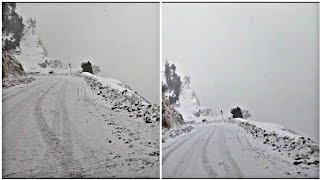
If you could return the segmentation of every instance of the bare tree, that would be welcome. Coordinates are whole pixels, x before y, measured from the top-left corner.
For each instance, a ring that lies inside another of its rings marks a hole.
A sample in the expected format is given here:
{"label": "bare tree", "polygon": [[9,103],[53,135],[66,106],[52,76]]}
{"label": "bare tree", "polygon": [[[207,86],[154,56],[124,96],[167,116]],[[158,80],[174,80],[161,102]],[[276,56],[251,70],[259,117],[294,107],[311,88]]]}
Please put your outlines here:
{"label": "bare tree", "polygon": [[101,71],[98,65],[92,65],[93,74],[97,74],[97,73],[101,72]]}

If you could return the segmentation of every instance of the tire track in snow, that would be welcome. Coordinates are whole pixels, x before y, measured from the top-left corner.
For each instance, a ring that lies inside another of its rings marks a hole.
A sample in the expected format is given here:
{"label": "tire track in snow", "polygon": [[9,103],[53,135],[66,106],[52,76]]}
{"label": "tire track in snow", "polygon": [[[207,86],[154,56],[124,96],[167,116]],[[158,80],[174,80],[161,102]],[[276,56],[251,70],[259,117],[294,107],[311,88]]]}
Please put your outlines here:
{"label": "tire track in snow", "polygon": [[[66,147],[65,152],[68,157],[70,157],[68,162],[73,166],[69,167],[68,172],[71,172],[73,178],[74,177],[82,177],[83,168],[81,167],[79,163],[75,163],[75,161],[73,158],[73,149],[72,134],[71,121],[68,116],[68,110],[66,104],[66,91],[68,87],[68,84],[66,80],[65,80],[59,90],[59,97],[61,117],[62,129],[62,142],[65,147]],[[76,164],[78,164],[77,168]]]}
{"label": "tire track in snow", "polygon": [[[82,164],[87,165],[90,167],[84,170],[82,170],[82,174],[80,175],[85,178],[86,176],[91,177],[95,177],[95,170],[100,168],[104,168],[105,164],[104,163],[101,159],[97,158],[95,154],[95,150],[93,149],[84,142],[82,136],[84,135],[77,131],[77,128],[73,128],[72,130],[74,137],[74,141],[75,139],[74,145],[78,147],[83,155],[82,160],[80,160]],[[80,82],[70,85],[73,87],[78,87],[74,89],[76,89],[77,97],[79,102],[77,103],[85,103],[81,105],[89,112],[89,109],[86,102],[88,101],[87,98],[88,100],[86,89],[86,84],[83,83],[82,79],[80,79]],[[95,112],[98,113],[98,112],[99,111]]]}
{"label": "tire track in snow", "polygon": [[207,178],[214,178],[218,176],[218,175],[214,170],[210,164],[210,163],[209,159],[207,155],[209,153],[207,152],[208,146],[209,141],[210,143],[211,138],[215,133],[215,129],[212,129],[210,134],[206,140],[204,146],[202,148],[201,153],[202,165],[206,172],[207,172],[209,177]]}
{"label": "tire track in snow", "polygon": [[234,178],[243,178],[244,176],[240,169],[238,165],[231,155],[230,150],[229,152],[229,148],[227,145],[225,135],[225,131],[224,127],[221,127],[219,130],[219,152],[221,156],[224,160],[229,166],[231,168],[225,168],[227,174],[228,172],[228,176],[230,176]]}
{"label": "tire track in snow", "polygon": [[[191,133],[190,135],[186,137],[182,140],[174,147],[168,152],[164,155],[162,160],[162,164],[164,164],[168,157],[176,150],[181,146],[187,141],[191,139],[188,138],[192,135]],[[199,134],[200,134],[200,131],[199,131],[195,133],[193,133],[193,135],[192,139],[193,138]]]}
{"label": "tire track in snow", "polygon": [[72,149],[68,149],[71,147],[67,145],[66,146],[65,141],[60,141],[52,129],[50,129],[49,125],[48,125],[42,112],[42,105],[44,99],[48,94],[59,82],[58,82],[56,83],[55,83],[38,98],[35,105],[34,112],[36,122],[43,138],[49,149],[49,156],[55,158],[58,162],[58,163],[62,168],[64,175],[68,177],[79,177],[78,173],[74,171],[74,160],[72,156]]}
{"label": "tire track in snow", "polygon": [[[184,158],[180,159],[180,160],[177,164],[177,165],[174,170],[173,172],[175,172],[174,176],[172,177],[181,177],[176,175],[179,175],[179,171],[182,170],[180,169],[185,170],[179,166],[185,164],[186,161],[190,159],[184,157],[190,157],[194,154],[195,150],[191,148],[188,148],[186,152],[181,156]],[[193,147],[197,147],[195,145],[199,143],[201,143],[201,141],[195,141],[197,140],[193,141],[191,145],[189,146]],[[206,134],[206,132],[205,131],[201,131],[202,134]],[[200,134],[200,131],[199,132]]]}
{"label": "tire track in snow", "polygon": [[[192,131],[187,133],[186,132],[186,136],[185,134],[181,139],[181,140],[178,140],[178,141],[171,144],[167,146],[162,148],[163,150],[163,151],[168,149],[172,147],[179,142],[183,141],[183,140],[187,139],[193,134],[195,135],[199,133],[200,132],[195,130],[194,129],[192,133]],[[196,133],[194,133],[194,131],[196,131]]]}
{"label": "tire track in snow", "polygon": [[[82,134],[78,132],[76,128],[75,127],[72,131],[74,135],[75,144],[80,150],[83,156],[82,161],[84,163],[90,164],[90,168],[85,170],[81,168],[81,175],[84,176],[90,174],[92,178],[93,175],[94,177],[94,171],[96,168],[100,168],[104,165],[99,163],[101,160],[96,157],[94,153],[94,150],[84,142],[83,143],[83,139],[79,138],[83,135]],[[80,83],[74,84],[73,83],[73,87],[79,87],[77,88],[76,89],[77,95],[79,102],[81,98],[80,93],[83,97],[82,101],[81,103],[87,100],[87,96],[85,86],[81,81]],[[68,113],[66,113],[66,105],[65,98],[61,100],[61,110],[63,119],[67,119]],[[69,119],[68,121],[63,121],[63,126],[68,128],[63,130],[64,132],[65,133],[71,132],[70,123]],[[60,92],[64,95],[67,88],[66,87]],[[72,137],[70,136],[72,135],[68,136],[66,133],[66,137]],[[78,88],[81,87],[82,91]],[[86,109],[89,111],[87,106]],[[79,92],[83,91],[82,92],[82,93]],[[82,105],[85,106],[87,105]]]}
{"label": "tire track in snow", "polygon": [[[35,101],[39,95],[43,94],[45,90],[47,90],[49,86],[48,82],[43,82],[39,84],[29,92],[28,91],[24,99],[20,100],[16,103],[11,103],[11,100],[2,105],[7,107],[9,112],[3,114],[3,125],[6,124],[6,126],[3,126],[3,136],[7,136],[6,137],[4,142],[6,146],[3,150],[4,160],[12,158],[14,160],[6,160],[13,164],[17,164],[19,166],[23,166],[22,164],[26,162],[31,160],[34,154],[27,155],[25,150],[20,146],[25,147],[30,140],[29,133],[36,133],[37,129],[38,128],[32,129],[29,128],[29,123],[28,125],[24,124],[34,120],[32,115],[27,117],[32,118],[32,119],[26,119],[26,117],[23,113],[32,113],[35,103]],[[31,166],[27,167],[20,168],[19,170],[13,169],[14,173],[6,173],[11,170],[7,166],[3,167],[3,172],[4,176],[8,177],[25,177],[20,174],[29,175],[28,177],[34,177],[34,172],[29,172],[28,168],[32,168],[33,164]],[[15,142],[6,144],[9,139]],[[58,81],[50,81],[51,85]],[[6,131],[10,131],[9,135]],[[35,122],[30,122],[32,124]]]}
{"label": "tire track in snow", "polygon": [[[60,139],[61,134],[60,131],[61,122],[60,113],[61,113],[60,110],[59,98],[55,98],[54,108],[55,106],[55,108],[52,121],[52,129],[58,139]],[[49,149],[46,149],[46,151],[44,155],[44,163],[42,167],[41,165],[41,174],[49,174],[50,171],[54,170],[54,167],[60,165],[55,162],[53,162],[50,158],[50,154]],[[55,169],[56,173],[58,173],[60,169]],[[58,95],[59,93],[58,89],[55,93],[56,94]],[[51,174],[53,173],[55,172],[51,172]]]}
{"label": "tire track in snow", "polygon": [[[5,112],[3,112],[3,126],[5,126],[7,122],[8,121],[14,119],[18,114],[18,113],[26,107],[26,103],[30,103],[32,99],[39,95],[39,91],[44,87],[41,86],[47,85],[47,82],[43,82],[45,83],[40,84],[40,86],[36,89],[32,91],[29,95],[24,98],[23,98],[20,100],[9,109],[11,111]],[[3,105],[7,107],[7,105],[4,105],[3,103]],[[43,92],[42,90],[41,92]]]}

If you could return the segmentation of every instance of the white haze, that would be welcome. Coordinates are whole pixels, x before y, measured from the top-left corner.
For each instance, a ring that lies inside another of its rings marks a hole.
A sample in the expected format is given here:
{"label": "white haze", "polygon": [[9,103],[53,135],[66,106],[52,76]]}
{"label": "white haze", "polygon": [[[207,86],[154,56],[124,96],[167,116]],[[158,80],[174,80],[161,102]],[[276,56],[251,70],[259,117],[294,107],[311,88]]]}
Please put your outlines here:
{"label": "white haze", "polygon": [[116,78],[127,84],[151,102],[159,103],[159,3],[17,3],[18,11],[26,18],[31,17],[37,19],[37,31],[41,39],[47,50],[50,57],[61,60],[66,63],[71,62],[72,66],[80,67],[81,62],[89,60],[99,65],[102,71],[99,75]]}
{"label": "white haze", "polygon": [[281,124],[299,133],[310,137],[318,143],[319,139],[318,94],[319,80],[318,76],[319,67],[318,60],[319,38],[318,33],[319,23],[319,3],[206,3],[197,4],[193,3],[185,4],[165,3],[163,7],[163,58],[177,63],[177,71],[191,75],[191,82],[202,105],[211,107],[217,114],[221,109],[225,112],[230,110],[230,106],[240,105],[248,108],[256,121],[266,121]]}

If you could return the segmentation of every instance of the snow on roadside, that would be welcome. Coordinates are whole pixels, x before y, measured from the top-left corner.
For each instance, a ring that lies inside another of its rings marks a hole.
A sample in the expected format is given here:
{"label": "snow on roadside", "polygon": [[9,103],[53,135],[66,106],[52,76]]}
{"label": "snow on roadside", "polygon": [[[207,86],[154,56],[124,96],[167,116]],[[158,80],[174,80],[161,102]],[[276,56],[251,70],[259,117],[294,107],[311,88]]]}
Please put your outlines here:
{"label": "snow on roadside", "polygon": [[2,83],[2,87],[4,88],[8,88],[14,86],[23,84],[27,84],[32,82],[36,79],[34,77],[30,76],[24,76],[24,77],[8,79],[3,79]]}
{"label": "snow on roadside", "polygon": [[304,167],[310,168],[319,168],[319,145],[310,139],[299,135],[292,131],[280,125],[271,123],[261,122],[256,122],[245,120],[240,118],[236,118],[227,122],[229,122],[237,124],[244,129],[247,133],[252,135],[253,139],[257,139],[266,148],[269,149],[275,153],[281,158],[290,162],[294,165],[300,165]]}
{"label": "snow on roadside", "polygon": [[171,128],[170,129],[164,128],[162,128],[162,142],[164,143],[169,139],[171,139],[183,134],[188,133],[193,129],[193,127],[189,125],[183,125],[183,126]]}
{"label": "snow on roadside", "polygon": [[127,85],[118,80],[112,78],[108,78],[97,76],[87,72],[82,73],[77,75],[84,77],[87,82],[90,86],[92,90],[93,90],[107,102],[110,104],[111,110],[124,110],[128,112],[130,117],[135,117],[137,118],[142,117],[146,123],[152,123],[159,122],[160,118],[159,113],[159,105],[150,103]]}

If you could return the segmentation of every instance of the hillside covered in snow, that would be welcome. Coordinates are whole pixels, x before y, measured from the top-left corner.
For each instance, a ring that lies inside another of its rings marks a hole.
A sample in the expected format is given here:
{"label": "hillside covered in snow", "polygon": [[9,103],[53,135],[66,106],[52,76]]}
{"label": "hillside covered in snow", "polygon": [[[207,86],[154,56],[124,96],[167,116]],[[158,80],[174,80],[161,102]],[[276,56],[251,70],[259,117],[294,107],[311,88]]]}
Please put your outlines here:
{"label": "hillside covered in snow", "polygon": [[165,142],[169,138],[173,138],[177,136],[191,131],[194,128],[186,123],[203,122],[207,122],[208,119],[212,119],[213,114],[211,109],[201,106],[199,101],[195,93],[191,87],[190,82],[190,76],[183,76],[179,73],[176,72],[176,67],[174,63],[170,63],[166,62],[164,71],[162,74],[163,83],[162,81],[162,141]]}
{"label": "hillside covered in snow", "polygon": [[200,102],[191,86],[191,76],[184,76],[177,72],[176,71],[177,68],[174,63],[166,62],[164,71],[163,75],[162,90],[165,97],[169,99],[169,102],[173,108],[175,108],[182,115],[184,122],[197,122],[206,121],[208,117],[213,115],[212,110],[209,108],[200,106]]}
{"label": "hillside covered in snow", "polygon": [[36,27],[36,20],[31,18],[24,17],[19,13],[18,15],[17,8],[18,8],[16,3],[3,3],[3,20],[2,43],[2,60],[3,64],[2,68],[3,72],[3,87],[9,87],[15,85],[32,82],[35,78],[31,75],[38,74],[47,74],[55,72],[66,73],[64,72],[69,72],[66,66],[63,65],[61,61],[52,59],[48,57],[47,51],[42,42],[40,38],[37,34]]}
{"label": "hillside covered in snow", "polygon": [[35,21],[31,18],[23,22],[25,23],[25,27],[24,31],[23,36],[20,43],[20,47],[17,47],[14,53],[14,55],[21,63],[27,73],[34,73],[47,74],[51,71],[58,72],[68,72],[68,67],[59,60],[53,59],[48,57],[48,53],[36,31]]}

